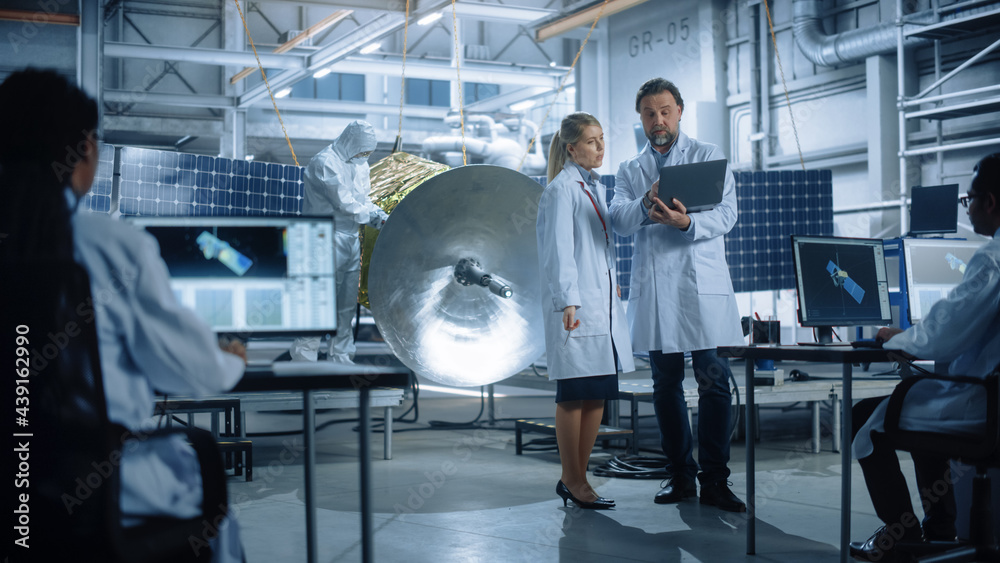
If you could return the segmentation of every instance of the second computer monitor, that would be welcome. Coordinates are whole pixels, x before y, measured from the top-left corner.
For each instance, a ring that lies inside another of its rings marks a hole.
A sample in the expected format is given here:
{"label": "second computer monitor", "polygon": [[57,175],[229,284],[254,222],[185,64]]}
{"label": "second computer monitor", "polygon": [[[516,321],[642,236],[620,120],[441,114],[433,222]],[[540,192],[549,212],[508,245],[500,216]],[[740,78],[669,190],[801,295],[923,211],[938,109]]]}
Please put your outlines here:
{"label": "second computer monitor", "polygon": [[888,284],[882,240],[792,235],[792,242],[798,298],[800,324],[810,327],[822,327],[890,324],[892,320],[889,302]]}
{"label": "second computer monitor", "polygon": [[170,275],[172,289],[180,302],[189,307],[216,332],[237,334],[246,337],[322,335],[336,331],[333,225],[331,217],[141,217],[129,219],[133,224],[144,229],[156,238]]}
{"label": "second computer monitor", "polygon": [[909,318],[911,324],[917,324],[927,313],[933,304],[947,296],[952,289],[961,282],[968,263],[972,256],[984,241],[974,241],[947,239],[903,239],[903,249],[908,302]]}
{"label": "second computer monitor", "polygon": [[910,227],[909,231],[911,235],[953,233],[957,232],[958,202],[958,184],[949,184],[934,186],[917,186],[912,189],[910,211]]}

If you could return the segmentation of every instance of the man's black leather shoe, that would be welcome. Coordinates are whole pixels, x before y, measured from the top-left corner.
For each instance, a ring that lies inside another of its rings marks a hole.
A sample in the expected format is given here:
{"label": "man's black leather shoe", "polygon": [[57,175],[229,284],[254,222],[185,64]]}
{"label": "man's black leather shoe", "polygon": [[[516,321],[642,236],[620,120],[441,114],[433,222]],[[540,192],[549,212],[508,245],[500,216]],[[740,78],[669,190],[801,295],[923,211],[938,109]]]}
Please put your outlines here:
{"label": "man's black leather shoe", "polygon": [[669,480],[668,484],[657,493],[654,498],[654,502],[658,504],[667,504],[676,503],[686,498],[694,497],[696,494],[696,484],[694,480],[686,477],[674,477]]}
{"label": "man's black leather shoe", "polygon": [[[898,561],[896,546],[904,542],[911,543],[918,543],[921,539],[919,531],[906,533],[901,537],[894,536],[887,527],[883,526],[864,542],[849,542],[849,555],[856,560],[874,562],[893,562]],[[910,560],[904,555],[903,559]]]}
{"label": "man's black leather shoe", "polygon": [[746,506],[728,487],[727,481],[723,480],[712,483],[702,485],[700,496],[700,503],[715,506],[723,510],[731,512],[746,512]]}

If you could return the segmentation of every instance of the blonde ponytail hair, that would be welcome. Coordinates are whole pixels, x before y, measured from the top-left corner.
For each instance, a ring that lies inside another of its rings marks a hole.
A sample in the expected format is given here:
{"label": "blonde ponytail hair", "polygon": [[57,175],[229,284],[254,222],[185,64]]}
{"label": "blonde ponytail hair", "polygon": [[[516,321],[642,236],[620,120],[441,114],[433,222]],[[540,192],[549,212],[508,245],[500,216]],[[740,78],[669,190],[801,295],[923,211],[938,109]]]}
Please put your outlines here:
{"label": "blonde ponytail hair", "polygon": [[559,131],[554,134],[550,142],[547,173],[547,179],[550,183],[562,169],[569,156],[567,145],[574,144],[580,140],[586,127],[592,125],[600,127],[599,121],[589,113],[583,112],[577,112],[568,115],[562,120]]}

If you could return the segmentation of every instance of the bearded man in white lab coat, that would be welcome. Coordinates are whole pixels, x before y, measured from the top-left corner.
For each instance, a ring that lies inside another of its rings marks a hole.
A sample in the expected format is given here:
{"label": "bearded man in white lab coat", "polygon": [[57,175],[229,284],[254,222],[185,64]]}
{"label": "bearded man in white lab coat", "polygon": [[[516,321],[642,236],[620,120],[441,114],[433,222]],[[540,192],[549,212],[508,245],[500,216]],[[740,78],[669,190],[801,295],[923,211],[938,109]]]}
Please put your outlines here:
{"label": "bearded man in white lab coat", "polygon": [[[614,230],[624,236],[635,234],[629,301],[627,312],[634,352],[649,352],[654,389],[654,406],[661,434],[661,445],[669,463],[670,480],[653,499],[658,504],[674,503],[697,494],[695,476],[701,483],[700,502],[734,512],[745,512],[746,506],[728,487],[730,447],[731,373],[727,359],[717,357],[716,347],[744,343],[732,282],[725,259],[724,236],[736,224],[737,210],[734,175],[727,169],[722,202],[711,210],[688,214],[683,202],[673,199],[674,210],[658,198],[659,169],[663,167],[726,158],[717,146],[692,139],[679,130],[684,101],[674,83],[656,77],[643,84],[636,97],[636,105],[648,142],[638,155],[622,163],[616,176],[615,193],[610,208]],[[699,392],[698,428],[699,464],[694,461],[691,431],[683,395],[684,353],[690,351]]]}
{"label": "bearded man in white lab coat", "polygon": [[[1000,153],[995,153],[980,160],[975,166],[969,194],[962,198],[975,233],[993,238],[977,250],[969,262],[961,282],[943,299],[934,304],[923,320],[905,331],[895,328],[882,328],[875,338],[885,342],[884,348],[947,365],[947,374],[984,377],[997,369],[1000,365]],[[873,398],[858,402],[853,409],[854,428],[858,428],[853,444],[853,453],[859,461],[877,515],[885,524],[864,542],[850,542],[850,555],[856,559],[870,561],[894,561],[896,543],[926,540],[953,540],[956,534],[955,521],[956,509],[948,460],[918,452],[911,452],[924,514],[922,523],[915,517],[910,495],[892,440],[883,432],[888,399]],[[899,418],[899,426],[903,430],[977,435],[986,431],[986,398],[981,385],[925,378],[913,385],[905,396]]]}
{"label": "bearded man in white lab coat", "polygon": [[[355,351],[351,321],[356,312],[360,273],[360,250],[359,227],[365,224],[379,230],[387,217],[386,213],[370,201],[369,194],[371,188],[368,158],[378,145],[373,126],[364,121],[356,120],[349,124],[335,141],[312,158],[304,172],[304,197],[302,211],[304,215],[332,215],[334,221],[337,325],[337,334],[330,341],[327,359],[341,363],[352,363]],[[294,343],[289,355],[295,360],[317,360],[320,342],[318,338],[299,338]]]}

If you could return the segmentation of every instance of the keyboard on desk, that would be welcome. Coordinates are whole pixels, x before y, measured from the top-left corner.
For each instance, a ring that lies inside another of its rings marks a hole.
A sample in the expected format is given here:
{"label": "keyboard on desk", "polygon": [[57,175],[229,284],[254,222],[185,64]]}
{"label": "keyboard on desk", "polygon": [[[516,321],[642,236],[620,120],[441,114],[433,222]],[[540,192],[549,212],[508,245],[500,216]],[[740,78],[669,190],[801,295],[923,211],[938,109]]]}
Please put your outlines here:
{"label": "keyboard on desk", "polygon": [[871,340],[857,340],[850,343],[853,348],[879,349],[883,349],[883,342],[879,341]]}

